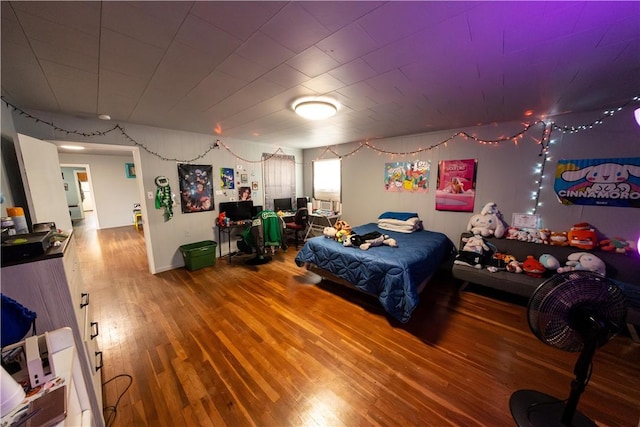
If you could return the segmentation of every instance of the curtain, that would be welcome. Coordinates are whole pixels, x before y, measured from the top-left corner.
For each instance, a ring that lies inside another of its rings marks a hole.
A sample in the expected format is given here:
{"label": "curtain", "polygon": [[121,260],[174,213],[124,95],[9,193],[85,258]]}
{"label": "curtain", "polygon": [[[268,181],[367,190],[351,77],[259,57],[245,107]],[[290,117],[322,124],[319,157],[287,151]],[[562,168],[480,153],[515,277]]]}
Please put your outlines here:
{"label": "curtain", "polygon": [[268,153],[262,153],[265,200],[264,210],[273,210],[273,200],[280,198],[291,198],[293,203],[296,192],[295,185],[296,181],[295,176],[295,156],[291,155],[276,155]]}

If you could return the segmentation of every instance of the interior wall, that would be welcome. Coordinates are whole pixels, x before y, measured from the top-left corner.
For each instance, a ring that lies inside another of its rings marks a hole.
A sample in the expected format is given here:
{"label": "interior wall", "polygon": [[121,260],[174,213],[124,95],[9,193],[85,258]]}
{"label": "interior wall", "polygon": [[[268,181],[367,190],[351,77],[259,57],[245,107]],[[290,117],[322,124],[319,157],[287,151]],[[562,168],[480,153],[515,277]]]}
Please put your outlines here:
{"label": "interior wall", "polygon": [[85,164],[89,165],[91,181],[93,185],[95,206],[97,214],[97,219],[100,229],[128,226],[133,225],[133,203],[140,203],[140,194],[136,179],[127,178],[125,172],[125,164],[134,162],[133,155],[91,155],[72,153],[59,153],[60,162],[64,164]]}
{"label": "interior wall", "polygon": [[[142,207],[150,270],[155,273],[184,266],[179,247],[184,244],[205,240],[219,240],[214,228],[220,202],[228,201],[233,197],[237,199],[237,189],[230,191],[214,190],[214,211],[182,214],[179,201],[178,163],[212,165],[214,176],[218,176],[220,168],[235,168],[239,165],[255,176],[259,189],[254,205],[263,197],[261,158],[263,152],[274,153],[279,147],[215,136],[122,123],[128,135],[139,144],[139,160],[134,156]],[[81,141],[89,143],[119,145],[136,147],[118,131],[91,138],[57,131],[44,124],[18,115],[13,118],[17,131],[45,140]],[[59,128],[77,130],[81,132],[107,131],[114,127],[113,123],[34,111],[30,111],[35,117],[56,123]],[[155,208],[156,176],[165,176],[169,179],[172,192],[176,195],[177,204],[173,209],[173,219],[165,221],[164,210]],[[302,151],[295,149],[283,149],[284,153],[295,155],[297,162],[302,156]],[[220,148],[210,149],[218,137],[224,145]],[[227,250],[226,240],[218,243],[224,254]],[[297,188],[302,188],[302,178],[298,179]],[[302,168],[297,166],[300,178]],[[214,185],[219,183],[216,177]],[[94,187],[96,194],[100,191]]]}
{"label": "interior wall", "polygon": [[[342,218],[354,225],[375,221],[380,213],[387,211],[417,212],[428,229],[444,232],[457,244],[461,232],[465,230],[472,213],[435,211],[435,192],[437,184],[437,169],[439,160],[478,159],[476,194],[474,213],[478,213],[486,202],[496,202],[507,223],[511,223],[513,213],[527,213],[535,206],[532,197],[538,186],[535,182],[540,175],[536,171],[541,162],[539,141],[542,135],[542,126],[530,129],[518,143],[504,142],[497,145],[487,145],[457,137],[445,144],[439,144],[459,131],[465,131],[485,140],[517,134],[523,129],[523,123],[503,123],[484,126],[369,141],[372,146],[394,152],[409,152],[421,149],[427,150],[413,156],[399,156],[381,155],[365,146],[352,156],[343,157],[342,178],[343,185]],[[545,170],[537,213],[541,216],[542,226],[555,231],[569,230],[576,223],[587,222],[608,237],[622,237],[635,243],[640,235],[640,209],[596,206],[561,205],[552,189],[558,159],[588,159],[638,157],[640,153],[640,128],[635,122],[632,108],[618,113],[591,129],[571,134],[554,131]],[[384,163],[416,160],[431,160],[431,171],[428,193],[384,192]],[[558,125],[576,126],[590,123],[600,116],[601,112],[567,115],[555,119]],[[321,153],[321,149],[311,149],[304,152],[305,163],[309,163]],[[359,144],[339,145],[336,150],[339,154],[348,153],[356,149]],[[307,168],[304,173],[307,194],[311,194],[311,169]]]}

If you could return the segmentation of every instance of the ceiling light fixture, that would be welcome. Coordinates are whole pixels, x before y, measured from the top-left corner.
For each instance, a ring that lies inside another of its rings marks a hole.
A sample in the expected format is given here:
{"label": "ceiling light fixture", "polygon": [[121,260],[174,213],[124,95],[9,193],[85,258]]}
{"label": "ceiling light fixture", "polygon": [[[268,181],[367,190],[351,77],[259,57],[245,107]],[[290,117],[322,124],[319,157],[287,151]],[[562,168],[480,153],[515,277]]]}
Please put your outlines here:
{"label": "ceiling light fixture", "polygon": [[333,100],[322,98],[302,98],[293,103],[293,110],[302,117],[309,120],[319,120],[326,119],[336,114],[338,109],[337,103]]}
{"label": "ceiling light fixture", "polygon": [[637,108],[634,112],[636,122],[640,127],[640,108]]}
{"label": "ceiling light fixture", "polygon": [[71,150],[83,150],[86,148],[81,146],[65,145],[61,145],[60,148]]}
{"label": "ceiling light fixture", "polygon": [[107,114],[102,114],[98,115],[98,117],[100,120],[107,120],[105,121],[111,120],[111,116]]}

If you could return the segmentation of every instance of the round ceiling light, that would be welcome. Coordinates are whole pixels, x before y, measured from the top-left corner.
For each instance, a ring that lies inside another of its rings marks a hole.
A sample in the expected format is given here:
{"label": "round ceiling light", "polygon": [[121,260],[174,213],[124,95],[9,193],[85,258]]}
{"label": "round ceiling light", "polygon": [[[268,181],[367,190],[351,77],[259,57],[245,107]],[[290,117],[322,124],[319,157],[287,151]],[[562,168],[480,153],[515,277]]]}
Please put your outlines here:
{"label": "round ceiling light", "polygon": [[302,117],[309,120],[319,120],[326,119],[336,114],[337,110],[337,104],[331,101],[323,99],[302,99],[295,102],[293,108],[296,113]]}

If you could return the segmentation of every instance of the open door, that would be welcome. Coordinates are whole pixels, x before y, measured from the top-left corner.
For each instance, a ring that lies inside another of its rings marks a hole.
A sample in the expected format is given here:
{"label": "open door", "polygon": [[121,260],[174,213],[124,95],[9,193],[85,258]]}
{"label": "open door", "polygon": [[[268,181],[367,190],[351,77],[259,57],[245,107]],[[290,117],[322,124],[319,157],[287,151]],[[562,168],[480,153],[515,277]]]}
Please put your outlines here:
{"label": "open door", "polygon": [[26,135],[18,134],[18,144],[16,144],[16,152],[21,173],[32,223],[49,222],[55,222],[57,229],[72,230],[72,225],[66,198],[57,149],[55,145]]}

